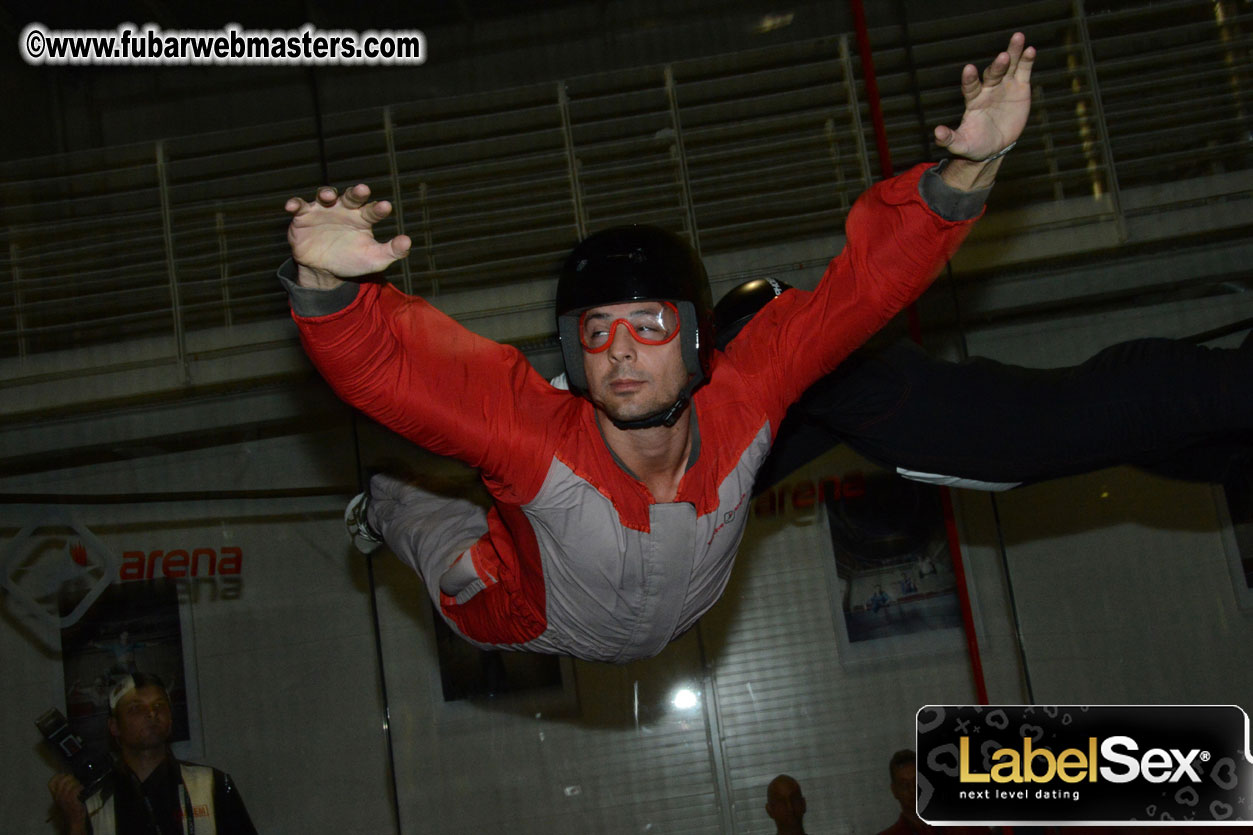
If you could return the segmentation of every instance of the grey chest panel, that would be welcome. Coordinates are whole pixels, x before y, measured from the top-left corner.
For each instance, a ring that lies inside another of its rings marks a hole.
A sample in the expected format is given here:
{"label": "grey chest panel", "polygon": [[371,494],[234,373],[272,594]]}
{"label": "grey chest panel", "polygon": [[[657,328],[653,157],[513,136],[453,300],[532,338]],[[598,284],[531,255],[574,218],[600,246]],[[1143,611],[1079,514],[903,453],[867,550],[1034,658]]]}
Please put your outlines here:
{"label": "grey chest panel", "polygon": [[648,532],[624,527],[612,502],[560,461],[555,461],[535,499],[523,507],[539,543],[544,573],[548,630],[527,648],[619,663],[654,656],[716,602],[726,584],[748,515],[752,479],[769,449],[769,429],[763,426],[739,460],[718,486],[717,508],[699,517],[693,504],[676,502],[650,505]]}

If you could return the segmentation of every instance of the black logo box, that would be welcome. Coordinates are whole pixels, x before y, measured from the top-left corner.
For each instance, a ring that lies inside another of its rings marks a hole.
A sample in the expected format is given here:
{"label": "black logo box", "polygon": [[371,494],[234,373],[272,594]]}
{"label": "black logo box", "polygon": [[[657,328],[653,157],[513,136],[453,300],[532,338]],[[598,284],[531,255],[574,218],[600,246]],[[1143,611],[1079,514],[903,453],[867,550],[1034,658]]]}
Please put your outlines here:
{"label": "black logo box", "polygon": [[[918,811],[931,824],[1078,823],[1113,823],[1246,824],[1253,820],[1253,764],[1248,751],[1248,718],[1237,706],[925,706],[917,713]],[[1049,781],[1028,781],[1023,756],[1029,745],[1033,753],[1030,768],[1043,777],[1050,759],[1071,748],[1064,771],[1077,782],[1064,781],[1055,772]],[[991,777],[1009,777],[1014,758],[1001,749],[1016,752],[1022,782],[998,781]],[[1097,763],[1088,769],[1079,767],[1096,745]],[[962,737],[966,740],[967,781],[962,782]],[[1147,758],[1149,779],[1140,768]],[[987,775],[987,781],[972,780],[973,775]],[[1124,783],[1109,779],[1132,777]]]}

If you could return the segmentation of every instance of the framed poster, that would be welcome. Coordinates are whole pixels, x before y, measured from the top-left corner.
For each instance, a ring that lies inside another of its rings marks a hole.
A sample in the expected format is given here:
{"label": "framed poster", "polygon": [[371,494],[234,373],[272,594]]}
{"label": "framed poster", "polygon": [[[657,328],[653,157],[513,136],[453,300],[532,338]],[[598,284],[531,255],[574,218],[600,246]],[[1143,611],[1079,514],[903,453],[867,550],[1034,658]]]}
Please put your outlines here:
{"label": "framed poster", "polygon": [[892,472],[864,461],[838,479],[839,488],[822,490],[823,517],[830,546],[829,574],[835,622],[842,660],[861,661],[907,655],[965,651],[962,617],[953,564],[938,487],[905,479]]}
{"label": "framed poster", "polygon": [[199,747],[193,735],[195,688],[187,675],[177,587],[173,580],[161,578],[111,584],[80,620],[62,629],[62,659],[66,696],[66,713],[71,729],[83,738],[86,749],[93,755],[102,754],[109,749],[109,692],[121,679],[138,671],[157,675],[164,681],[170,697],[172,720],[171,742],[179,756],[186,756],[190,749]]}

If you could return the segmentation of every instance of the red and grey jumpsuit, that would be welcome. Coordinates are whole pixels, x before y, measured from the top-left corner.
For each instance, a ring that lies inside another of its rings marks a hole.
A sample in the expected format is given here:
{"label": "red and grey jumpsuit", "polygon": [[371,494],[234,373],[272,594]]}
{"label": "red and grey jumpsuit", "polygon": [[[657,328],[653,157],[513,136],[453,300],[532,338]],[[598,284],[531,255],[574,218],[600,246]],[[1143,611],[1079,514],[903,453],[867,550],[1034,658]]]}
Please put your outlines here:
{"label": "red and grey jumpsuit", "polygon": [[[846,221],[847,243],[813,292],[788,293],[766,308],[725,353],[715,352],[708,380],[692,399],[693,450],[674,502],[660,503],[615,459],[598,430],[592,403],[550,386],[517,350],[474,335],[421,299],[379,283],[346,284],[330,292],[294,287],[291,261],[282,269],[306,351],[341,399],[429,451],[460,459],[477,468],[494,502],[489,510],[396,483],[372,483],[370,518],[396,553],[422,575],[440,611],[456,631],[476,645],[554,653],[617,663],[653,656],[697,621],[718,599],[728,580],[748,515],[751,486],[789,404],[923,291],[967,233],[985,195],[954,192],[921,166],[875,186],[859,199]],[[474,569],[454,597],[440,590],[440,580],[459,558],[458,570]]]}

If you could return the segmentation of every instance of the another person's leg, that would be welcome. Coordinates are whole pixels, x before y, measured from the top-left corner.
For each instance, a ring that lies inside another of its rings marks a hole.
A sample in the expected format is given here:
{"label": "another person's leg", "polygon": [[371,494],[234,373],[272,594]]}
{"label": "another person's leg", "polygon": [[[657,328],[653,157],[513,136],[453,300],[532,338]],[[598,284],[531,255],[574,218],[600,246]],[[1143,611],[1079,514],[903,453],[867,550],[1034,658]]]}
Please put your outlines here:
{"label": "another person's leg", "polygon": [[[1141,339],[1110,346],[1079,366],[1056,369],[1027,369],[976,357],[960,364],[934,359],[911,343],[899,342],[877,351],[862,352],[811,388],[798,406],[807,418],[877,463],[918,472],[1000,483],[1030,482],[1080,473],[1127,463],[1194,480],[1221,482],[1241,449],[1253,447],[1253,349],[1212,349],[1177,340]],[[1187,467],[1177,465],[1193,450],[1215,450],[1216,454],[1200,455]],[[796,457],[781,433],[774,455]]]}
{"label": "another person's leg", "polygon": [[757,496],[777,484],[797,469],[841,443],[840,437],[818,423],[808,419],[794,408],[787,413],[769,455],[756,475],[753,487],[753,497]]}

